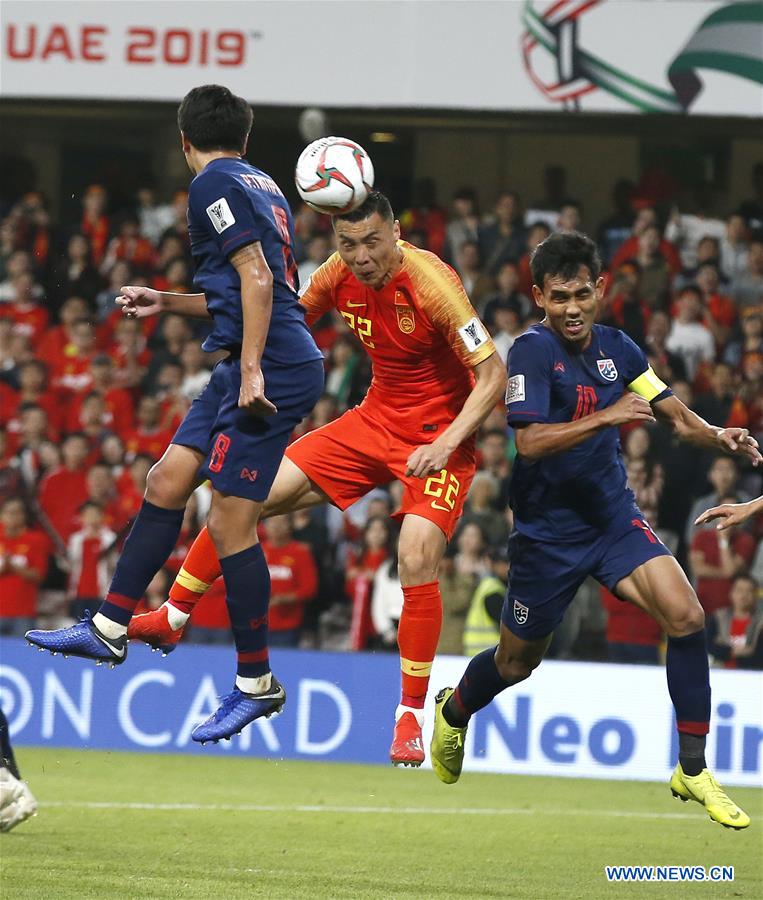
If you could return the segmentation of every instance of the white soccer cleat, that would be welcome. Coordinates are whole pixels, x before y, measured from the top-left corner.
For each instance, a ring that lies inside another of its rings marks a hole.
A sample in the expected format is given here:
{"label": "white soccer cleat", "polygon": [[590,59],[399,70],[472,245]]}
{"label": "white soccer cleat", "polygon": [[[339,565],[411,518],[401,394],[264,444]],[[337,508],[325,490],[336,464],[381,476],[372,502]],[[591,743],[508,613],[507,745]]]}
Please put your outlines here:
{"label": "white soccer cleat", "polygon": [[25,782],[18,779],[6,768],[2,767],[0,771],[0,832],[6,832],[12,829],[37,813],[38,805],[28,786]]}

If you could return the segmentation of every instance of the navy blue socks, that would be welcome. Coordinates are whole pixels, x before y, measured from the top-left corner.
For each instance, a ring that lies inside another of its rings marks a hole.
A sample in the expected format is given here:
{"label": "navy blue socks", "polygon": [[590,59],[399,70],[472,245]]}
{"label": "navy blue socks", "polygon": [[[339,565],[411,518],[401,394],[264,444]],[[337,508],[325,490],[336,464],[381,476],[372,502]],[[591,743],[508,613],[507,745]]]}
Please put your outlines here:
{"label": "navy blue socks", "polygon": [[705,766],[704,749],[710,722],[711,698],[705,628],[692,634],[681,637],[669,637],[667,643],[667,658],[666,663],[668,687],[675,711],[679,740],[679,760],[685,773],[691,776],[698,775]]}
{"label": "navy blue socks", "polygon": [[465,727],[471,715],[486,706],[501,692],[511,685],[499,675],[495,662],[496,646],[483,651],[472,658],[454,693],[443,707],[443,715],[447,723],[453,727]]}
{"label": "navy blue socks", "polygon": [[227,596],[227,606],[234,636],[237,653],[237,674],[242,678],[257,678],[270,673],[268,646],[268,610],[270,595],[270,574],[261,546],[258,544],[220,560]]}

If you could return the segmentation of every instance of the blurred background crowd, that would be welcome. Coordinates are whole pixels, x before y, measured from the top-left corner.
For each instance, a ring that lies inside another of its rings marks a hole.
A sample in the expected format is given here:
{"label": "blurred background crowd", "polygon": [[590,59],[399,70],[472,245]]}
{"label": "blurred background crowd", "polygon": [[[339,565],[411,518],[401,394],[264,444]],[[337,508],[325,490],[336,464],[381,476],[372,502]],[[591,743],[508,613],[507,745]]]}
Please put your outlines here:
{"label": "blurred background crowd", "polygon": [[[78,215],[53,222],[44,195],[33,190],[0,210],[0,633],[17,635],[35,624],[55,626],[96,607],[109,582],[115,557],[140,504],[148,469],[163,452],[190,404],[207,382],[215,358],[200,350],[207,323],[175,317],[124,320],[114,302],[123,284],[143,284],[178,293],[193,290],[184,191],[164,198],[148,185],[138,190],[131,204],[115,204],[99,183],[83,187]],[[514,190],[499,190],[490,209],[479,209],[476,192],[467,185],[441,206],[429,181],[421,181],[399,214],[405,240],[439,254],[456,269],[504,360],[517,336],[537,319],[528,266],[531,250],[554,229],[583,229],[597,240],[606,271],[600,322],[622,328],[642,347],[655,371],[687,405],[713,424],[745,427],[763,443],[763,167],[753,168],[748,196],[723,198],[723,209],[710,215],[699,197],[689,206],[676,205],[670,185],[651,178],[613,184],[611,212],[601,221],[588,222],[565,168],[550,165],[545,174],[545,196],[529,203]],[[761,474],[750,466],[679,443],[663,426],[623,428],[623,455],[630,484],[654,529],[687,569],[710,622],[711,654],[719,666],[763,668],[763,615],[759,612],[763,577],[763,522],[727,532],[692,525],[706,507],[761,494]],[[271,636],[273,645],[356,649],[394,649],[402,598],[396,567],[393,513],[401,491],[397,483],[375,491],[344,513],[325,507],[265,521],[261,531],[272,580]],[[507,500],[515,445],[502,408],[494,411],[478,434],[479,469],[440,574],[445,617],[439,653],[472,654],[495,643],[508,568],[506,545],[512,519]],[[584,585],[555,638],[552,654],[563,658],[655,663],[661,652],[663,635],[652,620],[591,582]],[[339,315],[328,314],[313,329],[326,360],[326,393],[295,436],[330,421],[363,398],[371,377],[369,361]],[[328,220],[304,207],[296,210],[297,256],[301,283],[334,251]],[[159,605],[205,517],[210,495],[202,485],[188,506],[181,538],[171,559],[149,588],[145,606]],[[229,634],[221,579],[200,603],[187,639],[227,643]]]}

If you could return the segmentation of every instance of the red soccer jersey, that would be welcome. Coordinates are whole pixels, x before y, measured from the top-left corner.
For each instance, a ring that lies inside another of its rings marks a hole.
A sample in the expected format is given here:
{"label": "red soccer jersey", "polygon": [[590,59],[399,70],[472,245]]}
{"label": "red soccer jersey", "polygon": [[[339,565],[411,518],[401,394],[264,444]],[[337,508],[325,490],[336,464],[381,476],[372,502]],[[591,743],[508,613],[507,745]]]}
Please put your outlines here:
{"label": "red soccer jersey", "polygon": [[12,560],[17,564],[36,570],[41,578],[45,576],[48,564],[50,545],[48,538],[40,532],[28,528],[16,537],[6,537],[0,525],[0,618],[33,618],[37,612],[38,583],[29,580],[7,568],[7,561]]}
{"label": "red soccer jersey", "polygon": [[496,351],[493,343],[477,316],[456,273],[433,254],[401,241],[402,265],[387,285],[378,291],[360,284],[336,252],[314,272],[301,299],[310,324],[332,307],[336,308],[362,343],[372,361],[373,377],[370,389],[362,405],[363,411],[384,421],[387,428],[405,439],[418,443],[431,442],[456,418],[474,384],[473,368]]}
{"label": "red soccer jersey", "polygon": [[14,323],[13,332],[28,337],[33,347],[46,331],[49,317],[47,309],[35,303],[11,303],[0,305],[0,317],[8,318]]}
{"label": "red soccer jersey", "polygon": [[[719,609],[729,606],[729,595],[732,581],[732,577],[697,577],[696,582],[696,590],[698,598],[707,616],[711,615]],[[718,532],[713,528],[705,528],[696,532],[691,544],[691,551],[700,553],[707,564],[717,567],[721,564]],[[738,531],[729,535],[730,549],[733,554],[741,557],[749,566],[756,548],[756,541],[745,531]]]}
{"label": "red soccer jersey", "polygon": [[[302,624],[304,614],[304,604],[313,599],[317,590],[317,569],[308,545],[296,541],[292,541],[280,548],[263,541],[262,548],[268,564],[271,581],[271,602],[269,613],[269,629],[275,631],[297,628]],[[297,602],[280,604],[272,602],[285,595],[293,595]]]}
{"label": "red soccer jersey", "polygon": [[158,460],[167,448],[173,436],[173,432],[169,430],[159,429],[147,431],[139,427],[122,435],[128,455],[147,455],[154,460]]}
{"label": "red soccer jersey", "polygon": [[39,490],[39,501],[42,509],[59,535],[66,541],[78,525],[77,518],[79,509],[88,497],[85,470],[71,471],[62,467],[47,475],[42,481]]}
{"label": "red soccer jersey", "polygon": [[602,604],[608,615],[606,630],[606,638],[609,643],[619,643],[648,646],[659,646],[662,635],[661,628],[654,619],[642,610],[630,603],[621,601],[605,588],[601,586],[600,593]]}

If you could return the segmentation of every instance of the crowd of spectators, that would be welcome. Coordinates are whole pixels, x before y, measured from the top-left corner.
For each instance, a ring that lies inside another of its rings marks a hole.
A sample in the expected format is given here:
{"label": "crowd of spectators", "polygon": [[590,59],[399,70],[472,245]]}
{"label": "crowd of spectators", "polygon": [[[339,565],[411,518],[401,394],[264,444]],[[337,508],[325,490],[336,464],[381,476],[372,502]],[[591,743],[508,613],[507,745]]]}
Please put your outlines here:
{"label": "crowd of spectators", "polygon": [[[84,190],[77,220],[52,223],[43,195],[32,191],[0,214],[0,633],[19,635],[36,621],[54,626],[97,606],[141,499],[148,469],[166,448],[179,421],[206,383],[215,359],[199,349],[208,325],[171,315],[141,320],[124,320],[114,302],[123,283],[181,292],[193,289],[184,192],[161,204],[151,188],[140,189],[131,209],[111,209],[105,188],[94,184]],[[458,190],[448,211],[437,204],[431,184],[418,185],[415,201],[399,215],[405,240],[439,254],[455,268],[505,360],[516,337],[537,320],[528,261],[533,248],[554,229],[583,229],[597,239],[606,270],[600,321],[623,329],[642,347],[654,369],[690,407],[714,424],[745,427],[763,443],[763,163],[754,168],[751,197],[728,199],[723,219],[677,207],[670,192],[621,181],[614,186],[612,212],[599,224],[586,221],[582,204],[568,193],[564,169],[548,168],[546,197],[525,206],[516,190],[502,190],[484,215],[471,188]],[[261,532],[273,583],[272,644],[343,649],[394,648],[402,601],[395,554],[396,530],[391,518],[401,490],[397,483],[374,491],[345,513],[323,507],[267,521]],[[759,605],[763,571],[763,522],[729,532],[693,526],[695,515],[712,504],[745,499],[761,492],[761,477],[754,469],[682,444],[662,427],[623,428],[623,453],[630,484],[654,529],[686,567],[710,622],[712,656],[720,666],[763,667],[763,619]],[[445,616],[440,653],[473,653],[495,642],[507,571],[506,544],[511,525],[508,491],[515,446],[502,409],[495,409],[477,435],[479,469],[440,574]],[[658,660],[663,639],[658,626],[639,611],[590,584],[585,584],[551,650],[559,657],[648,662]],[[338,315],[328,314],[313,329],[326,359],[326,393],[298,433],[325,424],[362,399],[371,378],[369,361]],[[300,278],[304,281],[332,252],[332,233],[325,218],[302,206],[295,217]],[[146,607],[160,604],[206,514],[210,493],[202,486],[191,499],[176,551],[146,592]],[[198,607],[188,638],[209,643],[229,640],[222,582],[218,581]]]}

